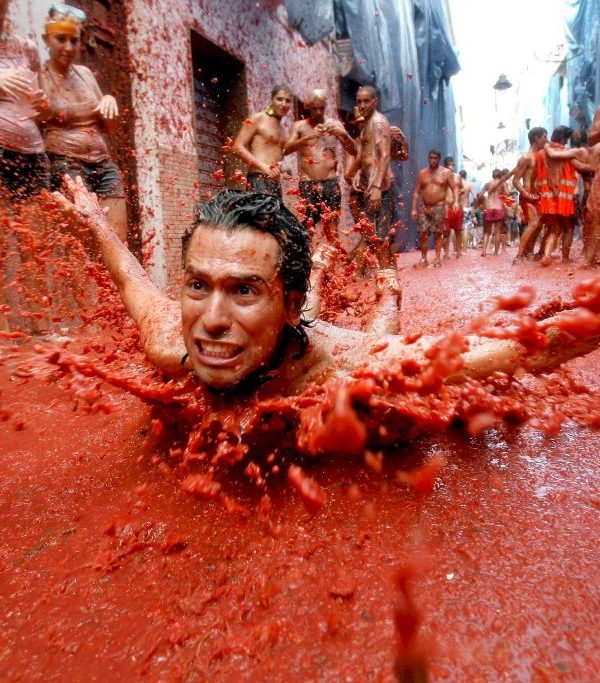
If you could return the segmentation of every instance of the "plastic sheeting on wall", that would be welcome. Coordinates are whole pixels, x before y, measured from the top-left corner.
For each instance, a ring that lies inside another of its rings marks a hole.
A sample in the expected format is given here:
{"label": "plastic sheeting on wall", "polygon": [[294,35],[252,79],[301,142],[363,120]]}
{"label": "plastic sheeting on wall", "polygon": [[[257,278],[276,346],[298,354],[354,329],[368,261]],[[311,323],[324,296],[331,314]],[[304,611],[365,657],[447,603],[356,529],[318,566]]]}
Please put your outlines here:
{"label": "plastic sheeting on wall", "polygon": [[288,15],[289,20],[293,27],[300,32],[303,38],[308,45],[313,45],[322,40],[333,33],[334,27],[333,0],[285,0],[285,5]]}
{"label": "plastic sheeting on wall", "polygon": [[574,128],[590,126],[596,108],[600,103],[600,2],[596,0],[567,0],[574,13],[568,23],[570,34],[568,38],[569,46],[569,52],[566,60],[571,121]]}
{"label": "plastic sheeting on wall", "polygon": [[[327,29],[328,23],[326,5],[333,7],[336,36],[350,39],[354,56],[353,68],[340,83],[342,108],[351,112],[356,84],[374,84],[380,92],[380,109],[392,123],[401,127],[411,144],[410,161],[393,164],[400,204],[397,219],[403,224],[396,237],[400,250],[412,249],[417,243],[417,226],[409,218],[411,199],[417,171],[427,164],[427,151],[433,147],[439,148],[443,155],[456,156],[457,149],[454,102],[449,80],[459,69],[458,60],[450,39],[449,23],[444,0],[329,0],[313,1],[285,0],[291,23],[308,43]],[[305,9],[301,12],[296,11],[301,4]]]}

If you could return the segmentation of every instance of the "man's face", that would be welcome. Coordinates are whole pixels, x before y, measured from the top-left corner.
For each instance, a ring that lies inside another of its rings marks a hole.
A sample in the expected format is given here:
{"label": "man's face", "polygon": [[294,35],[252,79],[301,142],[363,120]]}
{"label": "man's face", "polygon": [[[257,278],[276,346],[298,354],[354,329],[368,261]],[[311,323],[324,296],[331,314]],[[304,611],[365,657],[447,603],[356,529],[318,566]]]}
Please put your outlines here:
{"label": "man's face", "polygon": [[278,243],[273,236],[250,228],[242,228],[231,231],[216,227],[199,226],[193,235],[187,252],[181,301],[183,334],[186,348],[193,369],[200,381],[216,389],[232,387],[268,361],[273,353],[285,324],[297,325],[298,312],[287,304],[278,263],[280,251]]}
{"label": "man's face", "polygon": [[309,102],[308,102],[306,106],[309,112],[311,118],[316,124],[323,123],[325,119],[325,115],[326,103],[324,99],[319,98],[315,98]]}
{"label": "man's face", "polygon": [[439,167],[440,161],[440,156],[439,156],[435,154],[429,154],[428,156],[428,160],[429,168],[432,169],[436,169]]}
{"label": "man's face", "polygon": [[538,151],[544,148],[545,144],[548,142],[547,133],[543,133],[543,134],[537,137],[535,141],[535,146]]}
{"label": "man's face", "polygon": [[454,170],[455,166],[453,161],[449,161],[447,162],[446,163],[446,168],[447,168],[453,172],[454,172]]}
{"label": "man's face", "polygon": [[368,90],[363,90],[359,89],[356,96],[356,104],[359,114],[366,119],[367,119],[373,114],[376,109],[377,103],[377,98],[372,95]]}
{"label": "man's face", "polygon": [[292,98],[289,92],[281,90],[274,95],[271,100],[271,107],[278,118],[284,118],[288,113],[292,103]]}

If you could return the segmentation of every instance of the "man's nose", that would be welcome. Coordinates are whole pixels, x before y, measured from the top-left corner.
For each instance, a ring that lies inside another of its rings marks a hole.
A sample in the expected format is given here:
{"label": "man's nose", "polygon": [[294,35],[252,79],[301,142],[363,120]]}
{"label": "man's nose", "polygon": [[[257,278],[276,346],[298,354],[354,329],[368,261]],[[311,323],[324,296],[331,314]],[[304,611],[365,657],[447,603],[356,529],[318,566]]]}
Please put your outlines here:
{"label": "man's nose", "polygon": [[217,338],[223,335],[231,328],[232,320],[229,309],[229,306],[225,296],[218,292],[214,292],[204,301],[205,307],[201,318],[201,322],[206,333],[212,337]]}

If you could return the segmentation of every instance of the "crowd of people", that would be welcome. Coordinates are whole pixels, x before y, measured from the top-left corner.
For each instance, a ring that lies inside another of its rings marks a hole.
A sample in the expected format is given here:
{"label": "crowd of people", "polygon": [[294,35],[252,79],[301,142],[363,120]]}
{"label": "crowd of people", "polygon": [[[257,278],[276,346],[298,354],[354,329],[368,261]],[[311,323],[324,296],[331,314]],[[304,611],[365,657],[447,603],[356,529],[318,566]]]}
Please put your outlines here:
{"label": "crowd of people", "polygon": [[[514,264],[529,258],[540,260],[542,265],[549,265],[559,244],[564,262],[570,261],[574,234],[578,230],[583,240],[584,266],[593,266],[598,255],[597,242],[587,201],[597,164],[584,132],[558,125],[548,142],[545,128],[535,127],[528,131],[530,148],[520,157],[514,169],[495,169],[477,194],[464,169],[456,173],[454,159],[433,148],[428,152],[428,166],[419,171],[412,196],[411,217],[418,227],[421,266],[441,267],[443,258],[449,258],[452,243],[458,259],[470,248],[481,249],[481,256],[506,252],[507,246],[519,247]],[[293,97],[289,87],[278,85],[273,88],[271,102],[265,111],[256,113],[241,129],[233,147],[234,153],[248,165],[248,189],[270,192],[281,198],[282,162],[287,154],[298,153],[298,191],[302,201],[296,208],[319,249],[336,239],[342,205],[341,173],[348,184],[350,212],[355,223],[364,218],[373,230],[372,236],[363,230],[353,253],[360,274],[365,275],[365,250],[370,249],[376,268],[389,274],[383,281],[393,280],[396,189],[390,161],[408,159],[408,144],[401,130],[391,124],[378,109],[377,90],[371,85],[360,86],[356,95],[355,118],[344,125],[338,120],[326,117],[327,95],[323,89],[313,89],[306,101],[308,116],[294,123],[287,137],[280,121],[289,113]],[[427,260],[430,245],[434,247],[434,261]],[[342,150],[346,156],[343,164],[338,160]]]}

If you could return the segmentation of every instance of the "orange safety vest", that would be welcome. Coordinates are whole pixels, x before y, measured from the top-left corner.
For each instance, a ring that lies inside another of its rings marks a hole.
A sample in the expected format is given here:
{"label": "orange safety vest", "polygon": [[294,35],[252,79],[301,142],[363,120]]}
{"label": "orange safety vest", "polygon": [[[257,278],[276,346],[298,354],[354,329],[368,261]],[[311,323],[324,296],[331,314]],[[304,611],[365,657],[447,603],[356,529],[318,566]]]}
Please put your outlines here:
{"label": "orange safety vest", "polygon": [[537,172],[536,183],[536,191],[540,198],[538,204],[538,210],[541,215],[553,215],[570,216],[575,215],[575,196],[577,188],[577,181],[576,172],[570,160],[562,160],[562,170],[557,191],[553,191],[550,185],[548,175],[545,150],[541,150],[536,153],[536,168]]}

